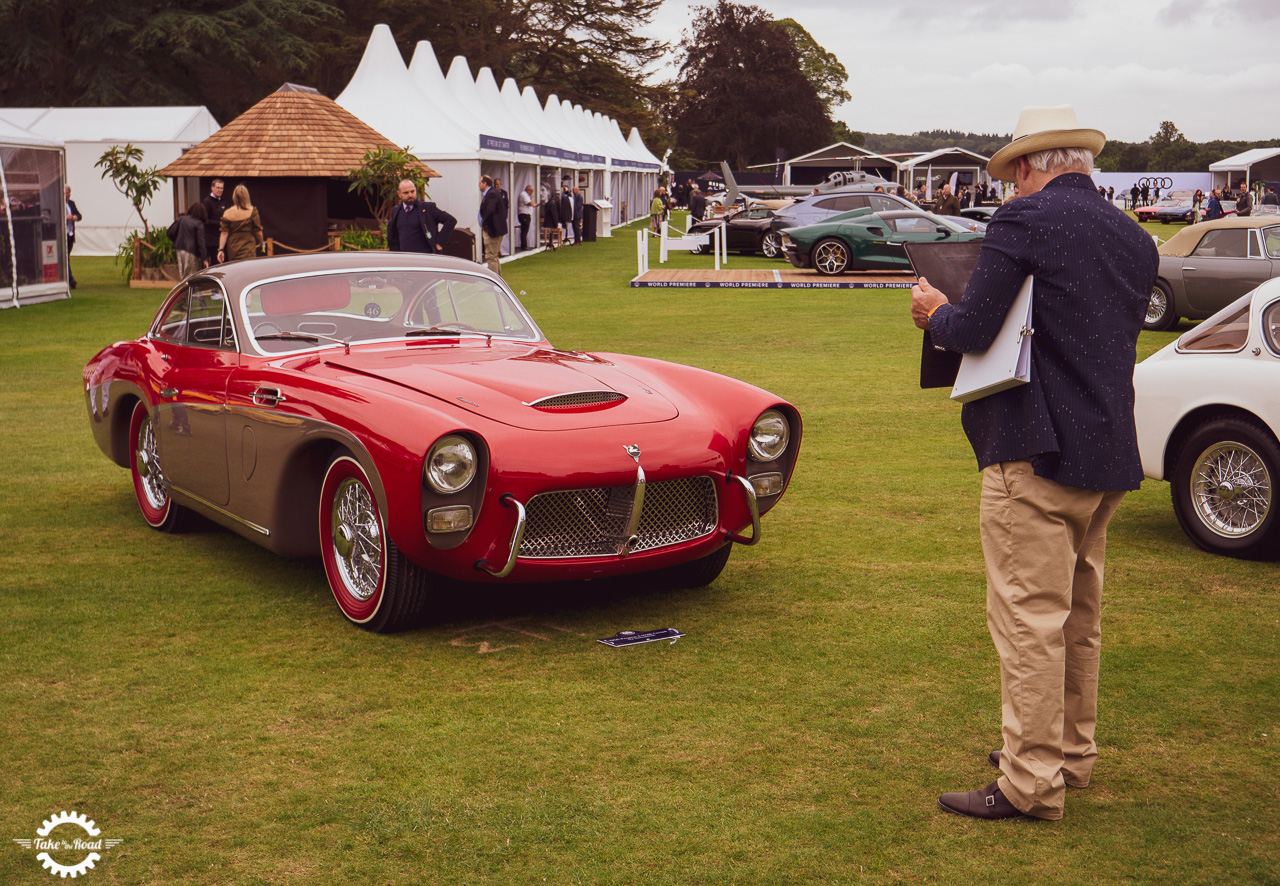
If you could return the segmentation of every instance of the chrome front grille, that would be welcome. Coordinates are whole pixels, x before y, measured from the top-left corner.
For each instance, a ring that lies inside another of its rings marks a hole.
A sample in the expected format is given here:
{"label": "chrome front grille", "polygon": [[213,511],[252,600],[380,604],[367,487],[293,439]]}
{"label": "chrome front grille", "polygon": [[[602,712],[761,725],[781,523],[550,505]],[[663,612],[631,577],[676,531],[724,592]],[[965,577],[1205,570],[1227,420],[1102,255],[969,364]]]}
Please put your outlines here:
{"label": "chrome front grille", "polygon": [[[572,558],[617,555],[625,542],[634,494],[634,487],[624,486],[561,491],[536,495],[526,505],[527,523],[519,554],[520,559]],[[703,537],[716,530],[718,516],[715,483],[711,477],[702,476],[647,483],[635,551],[652,550]]]}

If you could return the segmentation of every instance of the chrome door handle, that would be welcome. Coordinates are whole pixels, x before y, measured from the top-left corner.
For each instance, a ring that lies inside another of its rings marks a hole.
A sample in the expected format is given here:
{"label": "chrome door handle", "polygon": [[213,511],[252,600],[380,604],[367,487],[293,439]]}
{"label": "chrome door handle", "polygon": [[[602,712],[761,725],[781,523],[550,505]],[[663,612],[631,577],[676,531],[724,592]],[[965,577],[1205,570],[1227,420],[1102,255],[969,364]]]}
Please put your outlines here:
{"label": "chrome door handle", "polygon": [[279,389],[269,387],[259,386],[253,391],[252,400],[255,406],[275,406],[286,399]]}
{"label": "chrome door handle", "polygon": [[162,398],[168,399],[176,397],[179,392],[176,388],[162,388],[159,393]]}
{"label": "chrome door handle", "polygon": [[1194,271],[1198,269],[1195,267],[1191,267],[1185,266],[1181,269],[1184,271]]}

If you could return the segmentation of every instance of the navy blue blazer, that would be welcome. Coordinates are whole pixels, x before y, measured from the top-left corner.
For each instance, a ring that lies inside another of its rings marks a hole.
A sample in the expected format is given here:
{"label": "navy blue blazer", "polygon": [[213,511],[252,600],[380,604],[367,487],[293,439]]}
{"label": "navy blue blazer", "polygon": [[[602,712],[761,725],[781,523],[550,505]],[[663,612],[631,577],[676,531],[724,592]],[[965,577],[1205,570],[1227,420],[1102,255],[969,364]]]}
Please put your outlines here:
{"label": "navy blue blazer", "polygon": [[1074,487],[1111,491],[1138,489],[1143,477],[1136,439],[1133,379],[1137,341],[1157,274],[1158,254],[1152,239],[1135,222],[1099,195],[1088,175],[1069,173],[1055,177],[1040,191],[1005,204],[992,217],[975,270],[959,304],[939,306],[930,319],[930,333],[934,344],[963,353],[985,350],[992,343],[1026,275],[1034,276],[1030,383],[964,404],[961,421],[981,468],[1003,461],[1030,458],[1037,475]]}
{"label": "navy blue blazer", "polygon": [[[440,208],[433,202],[418,200],[414,204],[412,213],[407,214],[420,229],[428,245],[434,248],[434,252],[439,253],[444,252],[457,222],[455,217]],[[402,203],[397,203],[388,221],[387,228],[388,250],[401,252],[403,248],[400,237],[399,226],[406,223]]]}

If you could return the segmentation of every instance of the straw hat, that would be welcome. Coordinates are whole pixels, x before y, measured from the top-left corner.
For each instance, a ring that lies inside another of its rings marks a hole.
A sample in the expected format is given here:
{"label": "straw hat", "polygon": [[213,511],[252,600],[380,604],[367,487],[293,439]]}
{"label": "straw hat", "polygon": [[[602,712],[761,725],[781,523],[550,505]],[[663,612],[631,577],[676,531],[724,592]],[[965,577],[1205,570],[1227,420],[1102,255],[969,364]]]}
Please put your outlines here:
{"label": "straw hat", "polygon": [[1069,104],[1051,107],[1027,107],[1021,111],[1012,142],[995,153],[988,162],[988,174],[993,178],[1012,182],[1018,158],[1037,151],[1058,148],[1084,148],[1090,150],[1095,156],[1101,152],[1106,143],[1106,137],[1100,130],[1080,128],[1074,109]]}

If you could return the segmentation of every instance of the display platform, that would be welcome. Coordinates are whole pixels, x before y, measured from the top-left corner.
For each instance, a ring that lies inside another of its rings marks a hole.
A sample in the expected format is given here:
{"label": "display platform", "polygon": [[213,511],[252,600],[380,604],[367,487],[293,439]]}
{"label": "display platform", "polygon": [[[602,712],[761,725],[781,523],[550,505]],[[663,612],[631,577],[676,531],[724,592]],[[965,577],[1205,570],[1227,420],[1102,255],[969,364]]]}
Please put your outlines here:
{"label": "display platform", "polygon": [[772,289],[909,289],[916,283],[916,277],[910,273],[886,273],[852,272],[838,276],[826,277],[809,270],[793,269],[716,270],[708,269],[668,269],[648,270],[631,280],[630,286],[634,288],[749,288]]}

